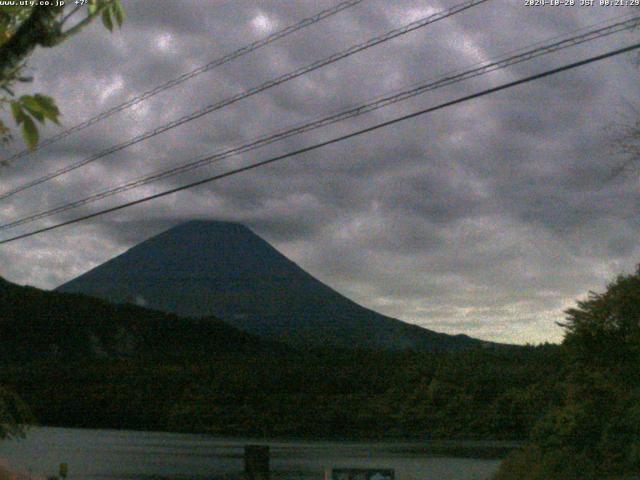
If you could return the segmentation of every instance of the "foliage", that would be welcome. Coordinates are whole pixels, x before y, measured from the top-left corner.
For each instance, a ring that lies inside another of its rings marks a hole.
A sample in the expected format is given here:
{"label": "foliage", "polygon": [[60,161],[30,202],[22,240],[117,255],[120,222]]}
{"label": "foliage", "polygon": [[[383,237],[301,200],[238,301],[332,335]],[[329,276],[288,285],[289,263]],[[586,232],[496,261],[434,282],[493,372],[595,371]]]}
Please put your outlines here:
{"label": "foliage", "polygon": [[35,421],[29,409],[23,401],[14,393],[4,388],[0,387],[0,439],[3,439],[23,436],[28,425]]}
{"label": "foliage", "polygon": [[46,118],[47,119],[59,125],[58,117],[60,113],[52,98],[41,94],[37,94],[33,96],[23,95],[19,99],[11,101],[11,105],[13,116],[17,124],[22,126],[23,137],[30,148],[34,148],[38,144],[39,134],[34,119],[44,125]]}
{"label": "foliage", "polygon": [[0,353],[0,382],[19,394],[31,408],[40,422],[47,425],[180,431],[259,436],[352,437],[392,437],[497,438],[520,439],[526,436],[540,413],[550,407],[559,375],[558,346],[507,348],[484,348],[440,354],[429,352],[319,349],[295,349],[247,335],[213,318],[197,320],[177,317],[131,305],[115,305],[82,295],[47,292],[0,281],[0,335],[6,346]]}
{"label": "foliage", "polygon": [[[617,371],[618,369],[640,365],[640,266],[635,275],[619,276],[616,281],[608,285],[606,291],[601,294],[591,293],[588,300],[577,302],[577,307],[567,311],[567,321],[562,325],[566,328],[565,345],[571,356],[578,364],[587,368],[598,368]],[[637,376],[638,368],[632,368],[627,374]]]}
{"label": "foliage", "polygon": [[[65,14],[64,6],[49,5],[45,6],[27,5],[3,6],[0,10],[0,88],[4,92],[0,97],[0,111],[10,106],[13,119],[21,129],[23,137],[28,147],[32,149],[37,145],[39,137],[37,122],[44,124],[46,120],[57,123],[60,112],[53,99],[41,93],[16,97],[14,90],[15,84],[31,82],[32,78],[23,75],[27,59],[36,47],[50,48],[60,44],[80,31],[94,19],[100,16],[105,27],[112,32],[114,25],[121,26],[124,19],[124,11],[119,0],[88,0],[85,16],[71,27],[65,28],[70,20],[81,10],[80,6]],[[6,144],[12,139],[10,128],[0,119],[0,142]],[[29,4],[33,2],[15,2]]]}
{"label": "foliage", "polygon": [[[368,352],[345,352],[337,355],[330,352],[246,352],[242,354],[227,351],[201,358],[154,360],[118,357],[100,358],[53,358],[0,364],[0,380],[20,394],[31,407],[40,422],[47,425],[102,428],[120,428],[210,433],[227,435],[359,438],[437,438],[520,439],[527,434],[528,421],[514,430],[502,430],[501,422],[519,424],[523,419],[517,405],[527,410],[543,410],[547,404],[518,404],[509,411],[514,420],[492,414],[506,390],[499,388],[481,409],[475,407],[483,402],[473,395],[453,394],[440,410],[427,401],[415,401],[429,396],[429,377],[416,381],[406,364],[417,363],[426,374],[440,361],[436,354]],[[488,355],[478,359],[487,369],[497,359]],[[466,360],[461,353],[452,353],[447,363]],[[532,361],[529,368],[532,378],[540,364]],[[422,416],[416,422],[414,415],[421,402]],[[537,356],[539,352],[530,351],[520,357]],[[474,422],[463,423],[472,417]]]}
{"label": "foliage", "polygon": [[577,302],[577,307],[567,310],[566,333],[562,348],[569,371],[561,405],[551,409],[533,429],[529,443],[523,450],[512,455],[504,462],[496,480],[530,480],[627,478],[640,473],[640,267],[634,275],[620,276],[601,294],[591,293],[587,300]]}

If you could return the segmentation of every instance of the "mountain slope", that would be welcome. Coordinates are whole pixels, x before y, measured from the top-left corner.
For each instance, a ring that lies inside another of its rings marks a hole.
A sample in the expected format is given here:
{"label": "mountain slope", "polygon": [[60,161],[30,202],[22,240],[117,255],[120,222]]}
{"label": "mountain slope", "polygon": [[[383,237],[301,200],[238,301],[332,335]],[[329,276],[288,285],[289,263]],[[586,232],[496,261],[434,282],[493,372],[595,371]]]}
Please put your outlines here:
{"label": "mountain slope", "polygon": [[269,338],[294,344],[329,345],[344,347],[437,350],[459,349],[477,345],[482,342],[463,335],[452,336],[438,333],[390,318],[360,306],[311,276],[242,224],[226,222],[192,221],[173,228],[141,243],[119,256],[59,287],[60,292],[78,292],[121,303],[136,303],[184,316],[216,316],[243,330]]}
{"label": "mountain slope", "polygon": [[83,295],[43,291],[35,288],[15,285],[0,278],[0,361],[30,361],[42,359],[80,360],[94,358],[127,358],[161,360],[211,359],[229,353],[235,353],[284,350],[284,347],[259,339],[237,329],[216,318],[183,318],[133,305],[112,305],[102,300]]}

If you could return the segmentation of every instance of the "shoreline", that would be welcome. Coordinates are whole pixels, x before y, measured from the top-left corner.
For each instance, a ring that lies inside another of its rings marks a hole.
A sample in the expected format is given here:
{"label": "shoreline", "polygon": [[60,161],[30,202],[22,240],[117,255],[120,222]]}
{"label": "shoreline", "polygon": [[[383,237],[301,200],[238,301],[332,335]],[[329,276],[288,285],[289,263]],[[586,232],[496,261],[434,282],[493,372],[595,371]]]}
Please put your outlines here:
{"label": "shoreline", "polygon": [[253,435],[232,432],[228,433],[200,431],[170,430],[155,430],[130,428],[71,426],[59,425],[36,424],[27,426],[28,429],[38,429],[42,428],[53,429],[116,432],[124,432],[148,434],[158,434],[196,436],[212,439],[219,439],[260,443],[265,441],[288,443],[325,442],[330,443],[335,442],[356,444],[361,443],[373,443],[414,444],[420,442],[427,444],[446,445],[462,445],[470,447],[476,445],[490,445],[497,448],[509,448],[513,449],[521,447],[527,442],[527,438],[516,439],[512,438],[489,438],[466,436],[433,437],[423,436],[365,436],[350,435],[338,436],[317,436],[291,435],[275,436]]}

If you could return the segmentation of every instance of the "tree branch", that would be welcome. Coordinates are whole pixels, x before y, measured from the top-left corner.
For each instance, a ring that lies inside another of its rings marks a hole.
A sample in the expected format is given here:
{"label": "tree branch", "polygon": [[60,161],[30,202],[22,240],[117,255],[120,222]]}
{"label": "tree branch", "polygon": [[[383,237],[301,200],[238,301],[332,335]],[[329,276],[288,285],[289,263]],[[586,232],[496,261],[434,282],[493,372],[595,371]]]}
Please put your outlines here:
{"label": "tree branch", "polygon": [[50,47],[56,44],[56,39],[60,33],[60,25],[57,18],[64,7],[46,6],[36,6],[28,17],[20,26],[11,38],[0,47],[0,80],[4,81],[18,70],[23,62],[32,52],[38,46]]}
{"label": "tree branch", "polygon": [[90,14],[78,23],[66,31],[64,32],[60,32],[57,37],[56,44],[60,43],[67,39],[71,36],[76,34],[89,24],[92,20],[103,12],[107,8],[111,5],[111,2],[105,2],[98,7],[94,13]]}

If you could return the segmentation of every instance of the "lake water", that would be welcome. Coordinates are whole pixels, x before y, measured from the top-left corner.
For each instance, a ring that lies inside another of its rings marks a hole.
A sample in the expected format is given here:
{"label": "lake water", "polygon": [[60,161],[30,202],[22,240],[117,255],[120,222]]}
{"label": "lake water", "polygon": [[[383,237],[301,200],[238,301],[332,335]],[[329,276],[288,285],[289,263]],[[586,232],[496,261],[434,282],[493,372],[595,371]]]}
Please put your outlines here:
{"label": "lake water", "polygon": [[34,428],[29,431],[25,440],[0,441],[0,458],[9,463],[10,467],[37,476],[56,475],[61,462],[69,463],[69,480],[148,479],[155,478],[208,479],[221,475],[241,472],[243,468],[243,447],[247,444],[270,445],[272,478],[322,479],[326,467],[380,467],[395,469],[397,480],[481,480],[489,478],[498,468],[499,458],[465,458],[464,448],[489,447],[510,447],[505,444],[470,443],[430,444],[426,442],[352,442],[260,440],[233,439],[199,435],[122,431],[49,428]]}

